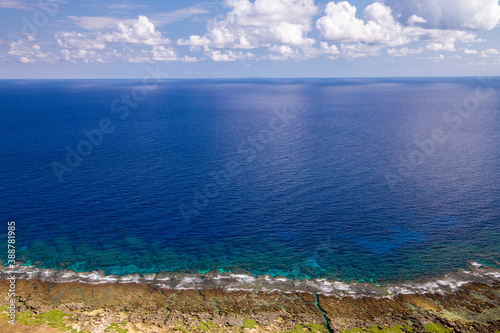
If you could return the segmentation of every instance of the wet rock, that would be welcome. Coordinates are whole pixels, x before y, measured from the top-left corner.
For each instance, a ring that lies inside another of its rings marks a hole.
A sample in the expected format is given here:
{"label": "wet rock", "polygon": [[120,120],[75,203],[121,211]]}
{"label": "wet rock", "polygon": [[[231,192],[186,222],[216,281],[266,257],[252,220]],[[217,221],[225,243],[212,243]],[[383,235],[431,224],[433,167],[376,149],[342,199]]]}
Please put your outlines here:
{"label": "wet rock", "polygon": [[[416,332],[423,332],[427,324],[431,323],[450,328],[457,332],[493,332],[500,329],[500,286],[496,283],[491,285],[470,283],[456,290],[451,294],[401,294],[394,297],[342,297],[318,295],[318,303],[312,293],[298,293],[233,291],[229,292],[221,289],[177,290],[159,288],[150,284],[127,283],[91,284],[69,282],[65,283],[50,283],[34,280],[17,280],[16,289],[20,301],[19,310],[34,314],[46,313],[56,309],[71,315],[66,324],[87,332],[104,332],[110,325],[125,322],[129,332],[174,332],[174,327],[192,332],[201,332],[198,327],[215,327],[221,332],[233,332],[237,327],[242,331],[269,332],[281,332],[293,330],[296,325],[317,324],[320,328],[324,323],[324,315],[332,332],[377,326],[383,329],[397,325],[410,326]],[[6,305],[8,285],[7,281],[0,279],[0,301]],[[255,323],[255,328],[243,327],[248,320]]]}

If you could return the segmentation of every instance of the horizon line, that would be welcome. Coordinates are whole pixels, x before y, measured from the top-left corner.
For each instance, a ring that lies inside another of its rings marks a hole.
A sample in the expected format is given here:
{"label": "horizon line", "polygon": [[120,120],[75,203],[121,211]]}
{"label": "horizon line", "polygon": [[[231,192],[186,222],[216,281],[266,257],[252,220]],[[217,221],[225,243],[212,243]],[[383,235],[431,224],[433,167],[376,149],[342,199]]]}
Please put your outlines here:
{"label": "horizon line", "polygon": [[[176,80],[247,80],[252,79],[259,80],[257,79],[266,80],[266,79],[273,80],[289,80],[300,79],[304,80],[309,79],[427,79],[439,79],[462,78],[492,77],[500,77],[500,74],[496,75],[469,75],[461,76],[463,75],[449,76],[365,76],[350,76],[328,77],[261,77],[257,76],[249,77],[185,77],[160,78],[161,81]],[[60,77],[62,78],[0,78],[0,81],[15,80],[142,80],[142,77],[126,77],[122,78],[112,77],[103,77],[87,78],[83,77],[67,78]]]}

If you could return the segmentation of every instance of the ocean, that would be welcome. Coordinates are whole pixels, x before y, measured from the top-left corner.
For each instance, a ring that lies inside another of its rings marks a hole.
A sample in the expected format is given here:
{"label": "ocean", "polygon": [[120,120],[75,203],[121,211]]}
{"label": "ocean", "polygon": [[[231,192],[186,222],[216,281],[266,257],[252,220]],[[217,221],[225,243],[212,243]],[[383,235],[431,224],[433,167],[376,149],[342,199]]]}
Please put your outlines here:
{"label": "ocean", "polygon": [[0,80],[0,215],[4,223],[0,245],[0,257],[7,266],[7,222],[15,221],[16,260],[31,268],[85,272],[101,271],[103,276],[167,272],[200,276],[209,272],[299,279],[392,283],[439,276],[478,264],[500,269],[500,78],[486,78],[165,80],[146,84],[141,80]]}

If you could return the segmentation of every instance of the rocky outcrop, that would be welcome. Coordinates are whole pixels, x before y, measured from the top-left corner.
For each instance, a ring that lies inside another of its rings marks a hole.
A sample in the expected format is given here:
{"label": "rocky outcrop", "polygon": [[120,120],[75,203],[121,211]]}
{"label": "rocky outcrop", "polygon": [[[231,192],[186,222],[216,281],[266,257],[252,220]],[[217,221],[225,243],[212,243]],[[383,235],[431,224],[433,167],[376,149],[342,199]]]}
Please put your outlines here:
{"label": "rocky outcrop", "polygon": [[[445,332],[491,332],[500,331],[500,285],[471,283],[461,287],[450,294],[402,294],[391,297],[342,297],[317,295],[310,293],[261,292],[212,290],[175,290],[158,288],[153,285],[132,283],[88,284],[71,282],[67,283],[49,283],[35,279],[27,280],[23,279],[16,282],[18,324],[15,328],[8,324],[4,315],[0,322],[0,332],[24,332],[26,327],[22,324],[35,323],[28,332],[50,332],[65,331],[98,333],[103,332],[208,332],[325,332],[341,332],[356,328],[382,332],[393,326],[392,332],[398,331],[394,326],[399,325],[401,332],[411,329],[415,332],[431,331],[437,327]],[[9,281],[0,280],[1,304],[8,304]]]}

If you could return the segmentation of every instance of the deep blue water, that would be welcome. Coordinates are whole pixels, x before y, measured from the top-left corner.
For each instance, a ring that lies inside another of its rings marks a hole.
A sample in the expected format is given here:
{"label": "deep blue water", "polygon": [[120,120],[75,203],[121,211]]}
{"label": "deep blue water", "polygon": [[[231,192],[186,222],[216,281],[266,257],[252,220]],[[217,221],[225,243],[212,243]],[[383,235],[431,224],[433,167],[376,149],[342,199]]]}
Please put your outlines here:
{"label": "deep blue water", "polygon": [[[0,81],[0,216],[3,221],[16,221],[17,259],[42,267],[57,269],[68,268],[76,271],[105,270],[107,274],[148,273],[162,271],[201,272],[215,270],[312,278],[320,276],[341,279],[373,279],[379,281],[393,281],[438,275],[467,266],[470,260],[498,266],[500,259],[500,77],[482,84],[476,77],[447,79],[201,80],[164,81],[145,94],[140,80]],[[6,232],[1,231],[2,245],[5,249]],[[94,131],[101,126],[107,133]]]}

